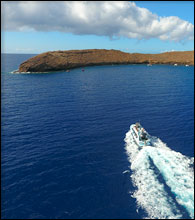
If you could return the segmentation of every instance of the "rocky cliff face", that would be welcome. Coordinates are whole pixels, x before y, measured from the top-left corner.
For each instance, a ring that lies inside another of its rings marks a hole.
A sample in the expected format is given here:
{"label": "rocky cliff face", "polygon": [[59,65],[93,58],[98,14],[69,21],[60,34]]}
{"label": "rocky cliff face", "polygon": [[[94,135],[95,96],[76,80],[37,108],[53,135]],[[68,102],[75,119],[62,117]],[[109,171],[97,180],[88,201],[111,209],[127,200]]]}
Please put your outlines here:
{"label": "rocky cliff face", "polygon": [[90,66],[97,65],[125,64],[140,64],[144,63],[159,64],[173,64],[177,63],[178,65],[182,65],[186,64],[190,65],[194,65],[194,51],[180,52],[170,52],[159,54],[147,54],[131,53],[133,54],[123,52],[116,50],[93,49],[89,50],[81,50],[59,51],[55,51],[43,53],[29,59],[21,64],[19,68],[19,72],[44,72],[65,70],[80,67]]}

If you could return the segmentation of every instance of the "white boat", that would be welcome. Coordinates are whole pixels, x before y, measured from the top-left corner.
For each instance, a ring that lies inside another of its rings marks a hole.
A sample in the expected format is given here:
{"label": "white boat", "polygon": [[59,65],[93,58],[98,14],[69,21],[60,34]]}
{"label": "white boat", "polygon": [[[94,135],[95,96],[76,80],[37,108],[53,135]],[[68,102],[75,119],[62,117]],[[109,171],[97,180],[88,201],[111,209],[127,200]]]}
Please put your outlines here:
{"label": "white boat", "polygon": [[140,147],[147,146],[152,146],[151,139],[150,141],[150,136],[140,124],[141,123],[135,123],[137,124],[132,124],[130,127],[130,131],[135,143]]}
{"label": "white boat", "polygon": [[175,63],[174,66],[177,66],[177,63]]}
{"label": "white boat", "polygon": [[187,67],[190,66],[186,64],[185,66]]}
{"label": "white boat", "polygon": [[147,63],[147,66],[151,66],[153,65],[149,63],[148,65]]}

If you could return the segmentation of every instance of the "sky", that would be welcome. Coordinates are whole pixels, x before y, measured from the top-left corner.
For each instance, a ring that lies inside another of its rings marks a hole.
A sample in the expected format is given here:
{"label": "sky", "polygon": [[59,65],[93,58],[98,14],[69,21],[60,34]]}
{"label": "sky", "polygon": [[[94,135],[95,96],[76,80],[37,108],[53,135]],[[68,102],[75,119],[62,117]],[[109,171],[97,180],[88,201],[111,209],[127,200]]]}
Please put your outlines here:
{"label": "sky", "polygon": [[115,49],[130,53],[160,53],[170,51],[185,51],[194,50],[194,1],[98,1],[27,1],[1,1],[1,53],[14,53],[37,54],[49,51],[60,50],[85,49]]}

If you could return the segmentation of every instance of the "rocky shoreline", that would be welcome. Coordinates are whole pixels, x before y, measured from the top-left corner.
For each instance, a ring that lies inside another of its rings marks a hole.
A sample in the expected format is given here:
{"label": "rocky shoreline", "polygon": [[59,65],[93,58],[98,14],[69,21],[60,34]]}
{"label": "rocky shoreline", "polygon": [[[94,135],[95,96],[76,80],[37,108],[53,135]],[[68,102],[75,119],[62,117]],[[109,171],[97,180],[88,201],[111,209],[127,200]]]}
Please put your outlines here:
{"label": "rocky shoreline", "polygon": [[131,53],[127,53],[117,50],[93,49],[87,50],[80,50],[58,51],[54,51],[43,53],[31,58],[19,65],[19,70],[14,72],[21,73],[40,73],[56,71],[68,71],[71,69],[81,67],[102,65],[131,64],[166,64],[175,65],[173,64],[180,65],[194,65],[194,51],[174,52],[169,52],[158,54],[149,54]]}

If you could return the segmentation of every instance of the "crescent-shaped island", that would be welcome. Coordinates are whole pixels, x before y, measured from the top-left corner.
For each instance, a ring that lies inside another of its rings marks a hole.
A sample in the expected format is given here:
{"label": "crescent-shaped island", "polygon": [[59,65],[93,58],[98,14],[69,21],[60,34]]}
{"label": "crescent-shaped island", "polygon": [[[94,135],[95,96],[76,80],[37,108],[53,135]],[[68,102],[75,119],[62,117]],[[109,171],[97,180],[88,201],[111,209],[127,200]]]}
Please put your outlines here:
{"label": "crescent-shaped island", "polygon": [[58,51],[52,51],[43,53],[35,56],[20,64],[19,68],[20,69],[14,72],[24,73],[28,72],[33,73],[47,72],[60,71],[64,70],[66,71],[74,68],[92,66],[102,65],[125,64],[158,64],[181,65],[194,65],[194,51],[169,52],[162,53],[158,54],[151,54],[131,53],[127,53],[117,50],[95,49],[87,49],[85,50],[80,50]]}

